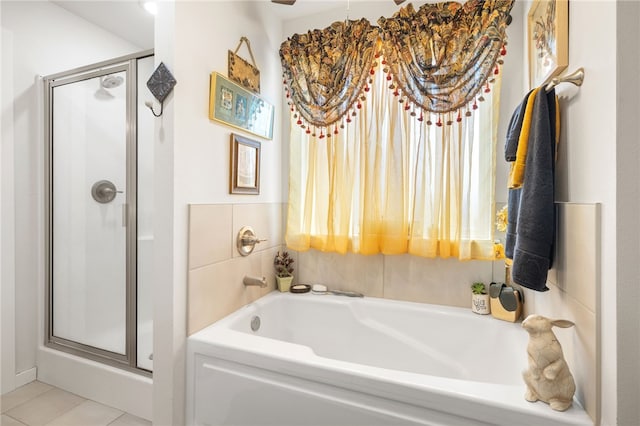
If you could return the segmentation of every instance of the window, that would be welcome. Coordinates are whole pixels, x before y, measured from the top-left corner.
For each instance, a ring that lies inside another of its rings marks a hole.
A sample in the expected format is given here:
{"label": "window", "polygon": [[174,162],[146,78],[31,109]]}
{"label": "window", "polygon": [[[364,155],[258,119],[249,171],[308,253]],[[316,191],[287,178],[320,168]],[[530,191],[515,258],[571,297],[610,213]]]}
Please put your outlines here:
{"label": "window", "polygon": [[478,109],[444,114],[427,114],[400,100],[389,87],[384,72],[377,71],[360,109],[354,108],[333,131],[300,128],[292,122],[290,145],[290,191],[286,242],[290,248],[301,251],[313,248],[324,251],[392,254],[408,253],[428,257],[456,257],[462,259],[490,259],[494,257],[493,234],[495,147],[499,90],[499,78],[490,93],[480,92],[485,99]]}

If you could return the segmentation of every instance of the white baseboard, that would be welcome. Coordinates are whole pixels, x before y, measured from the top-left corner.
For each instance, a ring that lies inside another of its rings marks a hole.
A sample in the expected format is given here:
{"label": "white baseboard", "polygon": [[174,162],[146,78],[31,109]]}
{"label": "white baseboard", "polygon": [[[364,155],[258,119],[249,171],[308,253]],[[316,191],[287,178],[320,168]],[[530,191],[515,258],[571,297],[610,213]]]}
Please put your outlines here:
{"label": "white baseboard", "polygon": [[37,376],[37,367],[34,367],[16,374],[15,381],[15,387],[17,388],[36,380]]}

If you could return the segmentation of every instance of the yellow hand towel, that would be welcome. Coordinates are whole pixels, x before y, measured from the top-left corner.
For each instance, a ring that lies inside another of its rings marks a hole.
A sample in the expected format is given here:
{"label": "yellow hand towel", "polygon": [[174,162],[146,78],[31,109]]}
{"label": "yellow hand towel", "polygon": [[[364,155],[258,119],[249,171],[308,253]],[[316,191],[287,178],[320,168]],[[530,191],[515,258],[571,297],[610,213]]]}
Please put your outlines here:
{"label": "yellow hand towel", "polygon": [[556,105],[555,112],[556,110],[555,119],[556,127],[555,140],[556,144],[555,146],[555,150],[554,161],[557,161],[557,157],[558,147],[560,139],[560,109],[559,105],[558,96],[555,96],[555,107]]}
{"label": "yellow hand towel", "polygon": [[521,187],[524,179],[529,133],[534,102],[537,92],[542,88],[537,88],[533,90],[528,99],[520,134],[518,141],[518,145],[516,155],[516,160],[511,165],[508,188],[512,189],[516,189]]}
{"label": "yellow hand towel", "polygon": [[[528,99],[525,111],[517,148],[516,159],[511,165],[509,179],[508,188],[513,189],[519,188],[523,185],[525,171],[528,143],[532,112],[536,94],[540,90],[544,90],[541,88],[535,88],[532,92]],[[555,158],[557,160],[557,147],[560,137],[560,110],[557,95],[554,100],[556,105],[555,122],[556,127],[555,138],[556,145]]]}

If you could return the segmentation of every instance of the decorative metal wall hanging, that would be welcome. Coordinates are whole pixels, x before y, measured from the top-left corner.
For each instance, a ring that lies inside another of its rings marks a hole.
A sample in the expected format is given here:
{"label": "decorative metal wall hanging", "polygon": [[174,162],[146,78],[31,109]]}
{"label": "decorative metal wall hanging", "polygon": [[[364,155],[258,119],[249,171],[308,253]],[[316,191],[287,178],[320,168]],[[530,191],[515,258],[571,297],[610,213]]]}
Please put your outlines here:
{"label": "decorative metal wall hanging", "polygon": [[[260,72],[257,67],[256,62],[251,49],[249,40],[243,36],[235,50],[235,51],[228,50],[228,73],[229,79],[238,83],[244,87],[256,93],[260,93]],[[251,58],[252,64],[236,54],[244,41],[246,44]]]}
{"label": "decorative metal wall hanging", "polygon": [[173,89],[177,82],[176,80],[166,66],[161,62],[151,76],[147,82],[147,87],[158,101],[161,106],[160,112],[156,114],[150,101],[145,103],[145,104],[152,112],[154,116],[158,117],[162,115],[163,111],[163,102]]}

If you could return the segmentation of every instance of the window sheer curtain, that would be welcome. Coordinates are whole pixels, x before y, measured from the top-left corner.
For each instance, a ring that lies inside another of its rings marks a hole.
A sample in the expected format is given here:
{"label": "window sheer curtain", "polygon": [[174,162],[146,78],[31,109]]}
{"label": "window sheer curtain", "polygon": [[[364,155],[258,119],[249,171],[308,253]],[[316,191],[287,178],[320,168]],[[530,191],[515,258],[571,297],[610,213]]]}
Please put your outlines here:
{"label": "window sheer curtain", "polygon": [[365,20],[334,23],[326,29],[293,36],[280,47],[284,78],[292,114],[290,144],[290,184],[286,242],[289,248],[302,251],[312,248],[340,253],[385,254],[409,253],[427,257],[456,257],[460,259],[493,259],[494,169],[500,77],[498,68],[505,53],[505,26],[513,0],[470,0],[463,5],[453,2],[424,5],[416,12],[410,4],[389,19],[380,18],[380,27],[372,26]]}
{"label": "window sheer curtain", "polygon": [[493,230],[494,206],[494,169],[499,91],[499,77],[490,92],[484,95],[486,106],[458,122],[451,116],[452,125],[436,126],[436,115],[412,116],[387,87],[385,73],[377,72],[372,89],[351,123],[329,138],[314,136],[298,126],[291,125],[289,199],[286,239],[287,246],[298,251],[313,249],[342,253],[351,252],[365,254],[396,254],[407,253],[427,257],[456,257],[460,259],[494,259]]}

